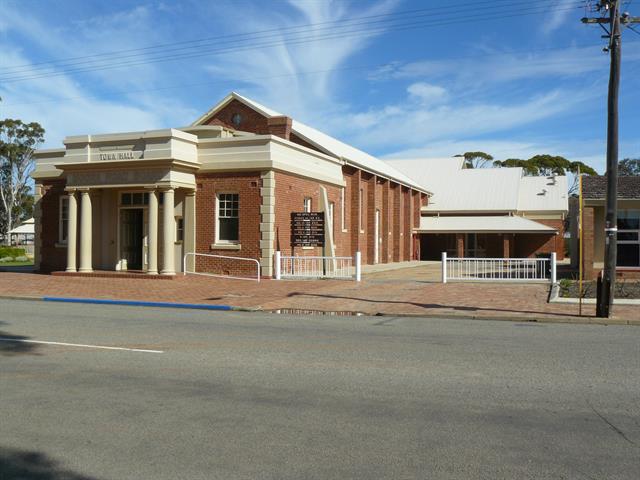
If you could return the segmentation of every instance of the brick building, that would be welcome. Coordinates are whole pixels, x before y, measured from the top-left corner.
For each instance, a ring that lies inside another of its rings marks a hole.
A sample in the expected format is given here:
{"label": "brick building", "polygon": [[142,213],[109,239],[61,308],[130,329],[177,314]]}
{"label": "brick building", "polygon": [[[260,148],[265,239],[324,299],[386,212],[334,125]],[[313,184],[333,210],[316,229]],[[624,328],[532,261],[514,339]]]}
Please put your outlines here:
{"label": "brick building", "polygon": [[556,252],[558,260],[564,260],[564,225],[568,212],[568,189],[566,176],[526,176],[522,168],[490,168],[464,169],[464,159],[460,157],[428,158],[401,160],[390,160],[389,164],[408,175],[432,192],[428,204],[422,205],[420,222],[414,230],[414,235],[418,238],[419,254],[422,260],[439,260],[443,251],[453,257],[494,258],[525,258]]}
{"label": "brick building", "polygon": [[[272,276],[274,250],[279,249],[285,254],[320,255],[320,247],[291,247],[291,212],[325,211],[332,254],[349,257],[360,250],[364,264],[410,261],[416,250],[412,233],[420,220],[420,208],[427,204],[429,191],[386,163],[233,92],[189,127],[117,134],[71,136],[64,139],[65,148],[37,151],[34,178],[36,186],[35,239],[36,266],[42,272],[61,271],[87,273],[97,270],[123,270],[170,275],[181,271],[183,254],[193,252],[258,259],[264,276]],[[197,269],[220,273],[246,273],[252,266],[231,260],[198,258]]]}
{"label": "brick building", "polygon": [[[640,177],[618,177],[617,228],[617,265],[616,270],[618,275],[631,278],[640,278]],[[604,266],[606,176],[584,176],[583,181],[583,269],[585,278],[596,278]],[[574,208],[571,225],[575,233],[576,242],[572,245],[572,251],[577,252],[579,247],[577,243],[578,235],[578,208]],[[578,266],[576,254],[575,266]]]}

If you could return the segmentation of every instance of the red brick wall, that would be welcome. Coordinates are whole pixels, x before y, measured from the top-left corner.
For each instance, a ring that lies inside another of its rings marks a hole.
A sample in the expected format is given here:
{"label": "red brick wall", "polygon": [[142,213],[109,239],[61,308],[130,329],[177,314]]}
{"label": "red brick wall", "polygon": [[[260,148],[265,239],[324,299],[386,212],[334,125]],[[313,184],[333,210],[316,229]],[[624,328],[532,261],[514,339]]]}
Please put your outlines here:
{"label": "red brick wall", "polygon": [[[214,117],[206,121],[205,124],[210,125],[219,125],[231,129],[245,131],[260,134],[268,134],[269,130],[267,118],[247,106],[241,102],[234,99],[228,104],[216,113]],[[242,121],[238,126],[234,125],[232,118],[237,113],[241,115]]]}
{"label": "red brick wall", "polygon": [[40,255],[41,260],[40,267],[40,271],[47,273],[54,271],[63,270],[66,268],[66,263],[67,249],[64,247],[55,247],[59,239],[59,219],[60,197],[65,194],[64,189],[66,184],[66,180],[56,180],[43,182],[43,195],[41,199],[41,222],[42,231]]}
{"label": "red brick wall", "polygon": [[[304,256],[322,255],[322,247],[309,248],[297,247],[293,249],[291,245],[291,213],[304,211],[304,197],[311,197],[312,211],[319,211],[321,191],[319,187],[320,182],[281,172],[275,172],[275,193],[276,201],[275,216],[276,242],[275,249],[281,251],[283,255],[287,256],[291,255]],[[352,252],[348,233],[343,233],[341,227],[340,187],[323,183],[327,191],[328,201],[334,203],[334,219],[333,232],[337,256],[350,256]],[[345,200],[348,199],[348,192],[345,192]],[[348,219],[348,209],[346,213]]]}
{"label": "red brick wall", "polygon": [[536,254],[541,253],[549,254],[555,252],[558,260],[564,260],[564,224],[563,220],[536,220],[536,222],[549,226],[558,230],[558,234],[516,234],[515,239],[515,256],[519,258],[524,258],[535,257]]}
{"label": "red brick wall", "polygon": [[[223,173],[201,174],[196,176],[197,189],[196,198],[196,252],[201,253],[252,258],[260,259],[259,239],[260,210],[261,201],[260,192],[261,180],[259,171],[246,173]],[[233,250],[217,249],[210,247],[215,244],[216,232],[216,196],[218,192],[239,193],[239,242],[241,246],[241,250]],[[196,266],[197,271],[222,274],[239,275],[249,275],[255,272],[256,268],[254,264],[246,262],[198,257]]]}

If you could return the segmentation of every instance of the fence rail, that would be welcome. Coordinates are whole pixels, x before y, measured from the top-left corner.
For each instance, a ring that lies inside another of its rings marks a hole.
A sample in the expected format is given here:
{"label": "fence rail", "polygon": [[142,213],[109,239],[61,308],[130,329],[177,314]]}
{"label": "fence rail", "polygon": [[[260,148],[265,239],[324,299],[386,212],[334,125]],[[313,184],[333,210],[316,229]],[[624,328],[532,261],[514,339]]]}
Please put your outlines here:
{"label": "fence rail", "polygon": [[[261,268],[260,263],[257,259],[240,257],[197,253],[189,252],[184,255],[183,260],[183,275],[191,274],[198,275],[226,278],[245,280],[250,280],[260,282],[261,272]],[[241,262],[248,262],[255,263],[257,268],[257,273],[255,278],[251,277],[244,277],[210,273],[204,272],[196,272],[195,270],[196,266],[195,257],[202,257],[215,258],[229,260],[235,260]],[[193,271],[188,271],[187,264],[188,264],[187,260],[188,256],[194,256]]]}
{"label": "fence rail", "polygon": [[552,253],[550,258],[448,258],[446,252],[442,252],[442,282],[455,281],[496,281],[519,282],[547,282],[556,283],[557,278],[556,271],[556,254]]}
{"label": "fence rail", "polygon": [[274,258],[274,262],[275,272],[274,276],[276,280],[285,279],[301,279],[322,278],[345,279],[354,279],[359,282],[361,278],[361,259],[360,252],[357,252],[355,258],[349,257],[311,256],[282,256],[280,251],[276,251]]}

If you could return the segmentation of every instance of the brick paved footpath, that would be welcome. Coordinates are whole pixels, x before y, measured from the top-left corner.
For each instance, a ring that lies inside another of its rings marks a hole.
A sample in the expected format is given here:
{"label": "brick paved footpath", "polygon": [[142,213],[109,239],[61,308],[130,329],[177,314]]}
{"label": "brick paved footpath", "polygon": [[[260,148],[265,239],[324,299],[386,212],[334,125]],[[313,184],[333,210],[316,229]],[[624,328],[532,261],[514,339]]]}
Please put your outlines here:
{"label": "brick paved footpath", "polygon": [[[306,281],[283,281],[265,280],[258,282],[197,276],[178,277],[174,280],[152,280],[146,279],[69,277],[21,273],[0,272],[0,296],[32,297],[51,296],[216,304],[260,308],[265,310],[292,309],[335,311],[354,311],[373,314],[453,315],[471,317],[522,318],[540,317],[562,321],[570,315],[577,321],[578,306],[570,304],[547,304],[549,285],[535,284],[456,283],[443,284],[422,279],[419,275],[411,275],[411,268],[403,272],[399,270],[369,274],[363,282],[328,280]],[[617,321],[640,320],[640,306],[616,306],[614,314]],[[584,305],[583,314],[594,319],[594,305]]]}

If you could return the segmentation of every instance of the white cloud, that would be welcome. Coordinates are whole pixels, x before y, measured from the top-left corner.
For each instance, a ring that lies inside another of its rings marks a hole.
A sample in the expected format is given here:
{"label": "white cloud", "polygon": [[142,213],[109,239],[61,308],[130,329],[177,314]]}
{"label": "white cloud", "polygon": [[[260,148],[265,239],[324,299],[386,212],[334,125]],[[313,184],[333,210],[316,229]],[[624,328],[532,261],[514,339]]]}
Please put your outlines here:
{"label": "white cloud", "polygon": [[447,91],[445,88],[435,85],[429,84],[425,82],[419,82],[409,85],[407,90],[411,97],[412,97],[418,101],[423,105],[431,105],[444,102],[447,98]]}
{"label": "white cloud", "polygon": [[558,0],[552,7],[550,14],[542,24],[542,32],[547,35],[548,35],[560,28],[570,16],[575,16],[576,10],[570,8],[575,5],[575,0]]}

